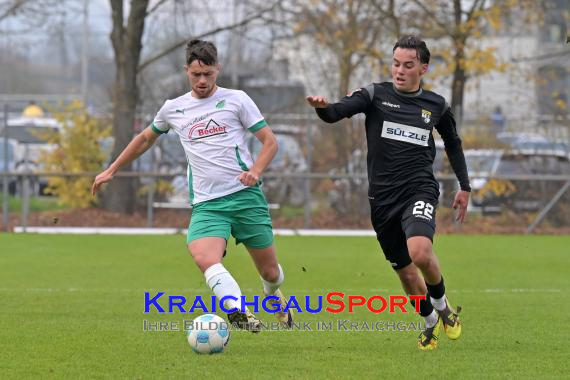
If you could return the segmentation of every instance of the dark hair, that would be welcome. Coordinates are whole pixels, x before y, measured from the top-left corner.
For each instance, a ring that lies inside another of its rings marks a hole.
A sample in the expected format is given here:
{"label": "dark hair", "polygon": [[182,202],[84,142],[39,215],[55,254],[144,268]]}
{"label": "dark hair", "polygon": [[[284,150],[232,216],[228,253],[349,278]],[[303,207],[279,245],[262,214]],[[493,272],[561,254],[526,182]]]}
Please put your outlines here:
{"label": "dark hair", "polygon": [[394,53],[397,48],[408,49],[412,49],[416,50],[416,55],[422,64],[429,64],[430,56],[430,52],[425,42],[418,37],[413,35],[407,35],[402,37],[395,43],[393,50]]}
{"label": "dark hair", "polygon": [[214,65],[218,63],[217,53],[217,49],[215,45],[211,42],[202,40],[195,39],[188,42],[186,46],[186,64],[189,65],[194,61],[197,60],[201,62],[206,65],[210,66]]}

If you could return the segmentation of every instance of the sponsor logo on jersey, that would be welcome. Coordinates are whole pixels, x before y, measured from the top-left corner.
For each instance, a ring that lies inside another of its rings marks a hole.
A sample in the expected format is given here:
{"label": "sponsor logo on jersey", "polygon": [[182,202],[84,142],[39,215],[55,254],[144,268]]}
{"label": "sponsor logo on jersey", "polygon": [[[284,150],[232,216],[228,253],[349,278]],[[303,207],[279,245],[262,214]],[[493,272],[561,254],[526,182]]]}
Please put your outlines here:
{"label": "sponsor logo on jersey", "polygon": [[176,109],[175,113],[176,112],[177,113],[181,113],[183,116],[185,111],[184,109]]}
{"label": "sponsor logo on jersey", "polygon": [[388,107],[395,108],[400,108],[402,107],[398,104],[394,104],[386,101],[383,101],[381,104]]}
{"label": "sponsor logo on jersey", "polygon": [[212,111],[214,112],[209,112],[200,116],[199,116],[195,118],[187,125],[184,127],[188,127],[191,124],[195,124],[206,119],[212,115],[215,114],[216,111]]}
{"label": "sponsor logo on jersey", "polygon": [[224,108],[226,103],[225,99],[221,99],[223,100],[218,101],[215,106],[215,108],[219,109],[223,109]]}
{"label": "sponsor logo on jersey", "polygon": [[397,123],[386,121],[383,124],[381,137],[413,144],[423,146],[427,146],[430,133],[430,130],[425,129]]}
{"label": "sponsor logo on jersey", "polygon": [[424,121],[426,124],[430,122],[431,120],[431,115],[432,115],[430,111],[423,109],[421,111],[421,116]]}
{"label": "sponsor logo on jersey", "polygon": [[200,123],[192,126],[189,132],[188,136],[191,141],[195,141],[203,139],[228,133],[227,130],[227,126],[222,124],[222,125],[218,123],[211,118],[207,123]]}

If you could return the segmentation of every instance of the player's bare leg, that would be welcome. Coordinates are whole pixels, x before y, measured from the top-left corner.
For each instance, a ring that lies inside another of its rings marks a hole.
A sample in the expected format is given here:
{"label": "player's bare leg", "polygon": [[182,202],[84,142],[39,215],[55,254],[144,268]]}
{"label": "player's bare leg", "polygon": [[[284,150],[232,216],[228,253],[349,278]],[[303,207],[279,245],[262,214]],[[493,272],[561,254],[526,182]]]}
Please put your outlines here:
{"label": "player's bare leg", "polygon": [[235,311],[228,313],[228,319],[230,323],[254,332],[260,332],[260,322],[246,307],[245,312],[241,313],[241,290],[237,282],[221,262],[226,248],[226,239],[218,237],[204,237],[192,241],[188,244],[188,248],[196,264],[204,274],[207,284],[219,300],[230,295],[236,299],[225,299],[224,306],[228,309],[236,309]]}
{"label": "player's bare leg", "polygon": [[274,314],[277,320],[284,326],[291,327],[293,320],[293,314],[291,310],[283,311],[287,304],[287,300],[279,288],[284,280],[284,274],[282,268],[278,263],[274,244],[269,247],[260,249],[248,247],[247,248],[252,258],[261,277],[265,296],[274,296],[278,298],[272,305],[275,309],[280,308]]}
{"label": "player's bare leg", "polygon": [[408,295],[426,295],[426,300],[420,300],[419,310],[421,316],[425,319],[426,329],[418,336],[418,348],[422,350],[431,350],[436,348],[438,343],[439,334],[441,327],[441,320],[435,311],[427,295],[427,289],[423,279],[419,273],[418,268],[412,263],[403,268],[396,270],[403,288]]}
{"label": "player's bare leg", "polygon": [[444,329],[448,338],[455,340],[459,338],[461,334],[461,324],[457,312],[450,307],[445,292],[444,280],[441,274],[439,262],[433,251],[431,239],[421,236],[408,238],[408,251],[413,262],[421,271],[426,283],[429,298],[433,306],[436,310],[443,323]]}

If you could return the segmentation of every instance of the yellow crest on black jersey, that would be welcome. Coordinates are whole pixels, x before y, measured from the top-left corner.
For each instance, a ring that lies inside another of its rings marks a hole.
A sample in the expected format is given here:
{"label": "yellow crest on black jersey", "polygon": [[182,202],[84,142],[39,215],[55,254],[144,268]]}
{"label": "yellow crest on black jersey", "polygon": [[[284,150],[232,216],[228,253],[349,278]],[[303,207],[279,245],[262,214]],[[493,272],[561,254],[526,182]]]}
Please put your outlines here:
{"label": "yellow crest on black jersey", "polygon": [[422,108],[421,114],[422,118],[426,124],[430,122],[431,120],[431,115],[432,115],[430,111],[423,109]]}

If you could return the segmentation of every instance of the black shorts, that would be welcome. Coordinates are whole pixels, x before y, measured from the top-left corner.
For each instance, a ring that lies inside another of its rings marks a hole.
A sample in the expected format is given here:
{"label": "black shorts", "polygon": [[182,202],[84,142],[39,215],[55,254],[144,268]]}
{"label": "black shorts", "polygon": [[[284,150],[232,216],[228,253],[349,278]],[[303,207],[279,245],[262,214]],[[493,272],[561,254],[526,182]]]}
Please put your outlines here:
{"label": "black shorts", "polygon": [[404,268],[412,262],[407,247],[407,239],[414,236],[424,236],[433,241],[436,225],[435,220],[437,201],[429,196],[416,196],[409,202],[398,207],[386,208],[386,206],[379,206],[375,204],[374,200],[370,200],[372,224],[376,233],[379,242],[386,258],[390,263],[394,270]]}

